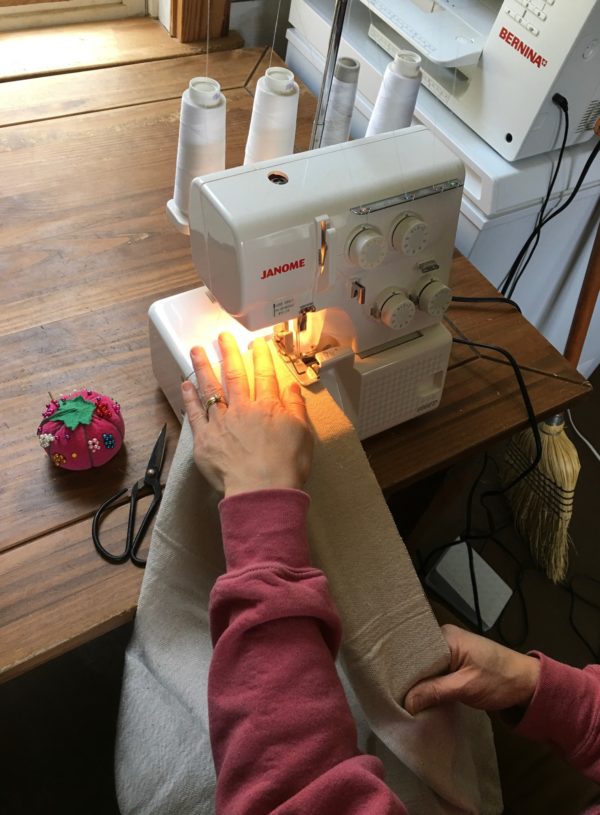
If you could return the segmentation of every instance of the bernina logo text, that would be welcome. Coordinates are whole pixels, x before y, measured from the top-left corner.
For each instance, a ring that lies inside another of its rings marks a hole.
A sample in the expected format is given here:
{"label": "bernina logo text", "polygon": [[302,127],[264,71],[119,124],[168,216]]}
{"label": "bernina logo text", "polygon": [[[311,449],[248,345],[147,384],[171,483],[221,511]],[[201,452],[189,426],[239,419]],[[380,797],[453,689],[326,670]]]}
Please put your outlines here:
{"label": "bernina logo text", "polygon": [[264,280],[265,279],[280,274],[289,272],[289,271],[305,267],[305,258],[301,258],[293,261],[284,263],[284,264],[263,270],[260,279]]}
{"label": "bernina logo text", "polygon": [[547,66],[548,61],[532,48],[505,27],[502,27],[499,33],[499,37],[526,59],[527,59],[538,68]]}

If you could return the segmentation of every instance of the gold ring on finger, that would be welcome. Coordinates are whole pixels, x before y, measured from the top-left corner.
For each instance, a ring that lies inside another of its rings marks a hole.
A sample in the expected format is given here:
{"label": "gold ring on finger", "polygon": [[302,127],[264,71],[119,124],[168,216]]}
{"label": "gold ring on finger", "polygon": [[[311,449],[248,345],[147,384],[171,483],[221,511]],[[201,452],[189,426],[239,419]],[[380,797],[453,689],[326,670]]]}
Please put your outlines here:
{"label": "gold ring on finger", "polygon": [[218,403],[222,403],[226,406],[228,406],[223,396],[219,394],[215,394],[208,398],[204,404],[204,408],[206,420],[209,421],[209,411],[212,406]]}

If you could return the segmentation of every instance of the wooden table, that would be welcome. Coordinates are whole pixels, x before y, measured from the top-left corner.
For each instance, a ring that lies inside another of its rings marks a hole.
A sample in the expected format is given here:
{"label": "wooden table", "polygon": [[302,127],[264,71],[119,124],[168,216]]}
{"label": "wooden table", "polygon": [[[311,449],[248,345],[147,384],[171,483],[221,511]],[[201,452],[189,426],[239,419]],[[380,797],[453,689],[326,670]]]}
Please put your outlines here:
{"label": "wooden table", "polygon": [[[167,473],[180,427],[152,377],[146,311],[154,300],[198,285],[187,240],[166,221],[165,204],[172,194],[181,93],[192,76],[205,73],[205,58],[193,54],[104,69],[4,83],[5,99],[13,99],[0,116],[0,218],[2,415],[1,420],[3,467],[0,494],[0,678],[11,678],[127,621],[133,617],[143,572],[130,564],[114,568],[97,557],[90,539],[90,518],[102,499],[139,478],[162,423],[168,422]],[[442,405],[435,411],[365,442],[365,448],[382,488],[387,494],[445,466],[526,424],[526,417],[511,368],[459,346],[453,352]],[[87,384],[120,400],[126,424],[126,448],[102,470],[72,473],[53,467],[38,445],[35,432],[49,391],[57,393]],[[447,319],[452,330],[473,340],[498,341],[514,352],[523,369],[537,416],[552,414],[585,394],[589,386],[521,316],[503,306],[453,306]],[[210,74],[220,81],[228,100],[228,166],[240,163],[252,105],[252,89],[270,59],[264,49],[246,49],[211,56]],[[466,260],[457,257],[452,269],[453,285],[459,294],[493,294],[492,288]],[[296,149],[307,147],[315,101],[302,91]],[[106,535],[124,535],[125,513],[115,513],[106,523]]]}

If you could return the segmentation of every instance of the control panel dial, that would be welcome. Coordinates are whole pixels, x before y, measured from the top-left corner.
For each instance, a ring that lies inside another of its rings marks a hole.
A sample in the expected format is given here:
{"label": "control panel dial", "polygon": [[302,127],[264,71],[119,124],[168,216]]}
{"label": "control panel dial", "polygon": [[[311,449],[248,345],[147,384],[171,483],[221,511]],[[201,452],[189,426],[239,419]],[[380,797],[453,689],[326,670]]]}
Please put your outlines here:
{"label": "control panel dial", "polygon": [[352,263],[362,269],[367,270],[375,268],[381,264],[384,259],[387,252],[386,241],[383,235],[370,226],[362,229],[351,239],[348,250],[348,255]]}
{"label": "control panel dial", "polygon": [[441,317],[447,310],[450,304],[452,297],[452,292],[450,288],[436,278],[430,278],[427,280],[422,280],[414,297],[419,309],[424,312],[433,317]]}
{"label": "control panel dial", "polygon": [[416,215],[408,215],[401,219],[392,230],[391,241],[393,248],[409,256],[414,256],[420,253],[428,246],[430,238],[429,228],[426,222]]}
{"label": "control panel dial", "polygon": [[391,329],[396,330],[401,330],[410,324],[414,317],[415,313],[415,306],[403,290],[393,287],[389,287],[381,292],[377,300],[372,313],[385,325]]}

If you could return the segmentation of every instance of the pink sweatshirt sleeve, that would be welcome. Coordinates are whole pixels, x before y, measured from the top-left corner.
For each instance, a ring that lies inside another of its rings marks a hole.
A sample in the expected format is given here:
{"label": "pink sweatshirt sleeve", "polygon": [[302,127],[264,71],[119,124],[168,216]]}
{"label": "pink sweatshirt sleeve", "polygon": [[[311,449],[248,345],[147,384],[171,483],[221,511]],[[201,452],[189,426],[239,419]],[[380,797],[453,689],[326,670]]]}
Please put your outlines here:
{"label": "pink sweatshirt sleeve", "polygon": [[265,813],[327,815],[406,815],[406,809],[383,782],[383,767],[378,759],[358,753],[354,723],[333,663],[340,643],[341,628],[323,573],[310,566],[305,524],[309,501],[307,494],[294,490],[267,490],[236,495],[221,502],[219,510],[228,572],[217,580],[211,595],[210,615],[214,652],[210,670],[208,696],[212,748],[217,774],[216,812],[231,815],[261,815]]}
{"label": "pink sweatshirt sleeve", "polygon": [[526,737],[551,743],[578,770],[594,781],[600,782],[600,665],[591,665],[582,670],[560,663],[538,652],[532,652],[541,662],[540,678],[534,695],[522,719],[516,728],[516,732]]}

